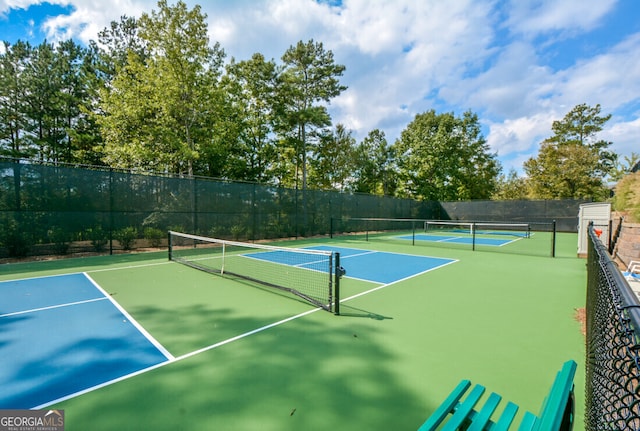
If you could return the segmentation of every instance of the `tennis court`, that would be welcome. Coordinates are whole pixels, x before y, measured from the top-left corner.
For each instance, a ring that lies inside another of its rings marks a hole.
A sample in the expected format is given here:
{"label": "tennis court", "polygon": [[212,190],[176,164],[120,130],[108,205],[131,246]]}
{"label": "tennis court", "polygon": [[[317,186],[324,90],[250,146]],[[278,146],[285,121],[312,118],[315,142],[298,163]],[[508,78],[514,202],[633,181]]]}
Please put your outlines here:
{"label": "tennis court", "polygon": [[[166,252],[107,256],[1,265],[0,279],[0,408],[54,407],[64,409],[67,430],[214,429],[311,430],[416,429],[458,381],[469,377],[518,402],[525,410],[537,411],[558,367],[567,359],[575,359],[583,370],[584,340],[574,311],[584,305],[586,277],[583,261],[575,257],[576,234],[559,234],[557,258],[489,253],[387,242],[370,243],[348,239],[320,239],[279,243],[291,247],[338,252],[346,273],[341,280],[341,315],[335,316],[293,295],[233,277],[214,275],[168,260]],[[262,260],[299,276],[278,252],[244,254],[244,260]],[[576,382],[578,416],[575,429],[582,429],[583,373],[579,370]]]}

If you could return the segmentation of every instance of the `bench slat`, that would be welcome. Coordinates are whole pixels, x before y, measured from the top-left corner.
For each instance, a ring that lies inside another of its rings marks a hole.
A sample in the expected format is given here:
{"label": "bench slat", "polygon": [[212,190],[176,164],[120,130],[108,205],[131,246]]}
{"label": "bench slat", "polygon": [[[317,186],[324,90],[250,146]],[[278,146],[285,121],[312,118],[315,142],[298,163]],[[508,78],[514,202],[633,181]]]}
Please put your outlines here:
{"label": "bench slat", "polygon": [[508,402],[503,412],[498,420],[492,428],[491,426],[491,431],[504,431],[508,430],[512,423],[519,408],[520,407],[512,402]]}
{"label": "bench slat", "polygon": [[461,398],[470,386],[471,382],[468,380],[462,380],[430,417],[425,421],[418,431],[430,431],[434,430],[439,426],[449,413],[451,413]]}
{"label": "bench slat", "polygon": [[442,431],[453,431],[459,428],[469,416],[471,412],[485,391],[484,387],[476,384],[464,401],[458,404],[452,417],[445,425],[442,429]]}
{"label": "bench slat", "polygon": [[501,396],[495,393],[491,393],[489,397],[480,411],[473,417],[472,422],[467,431],[482,431],[489,421],[492,415],[496,409],[502,398]]}
{"label": "bench slat", "polygon": [[538,419],[533,413],[529,412],[525,412],[525,413],[518,429],[518,431],[529,431],[533,430],[537,420]]}
{"label": "bench slat", "polygon": [[559,429],[562,421],[564,412],[574,386],[573,382],[578,364],[571,360],[564,363],[563,367],[557,374],[549,394],[543,404],[539,417],[540,418],[536,427],[536,431],[550,431]]}

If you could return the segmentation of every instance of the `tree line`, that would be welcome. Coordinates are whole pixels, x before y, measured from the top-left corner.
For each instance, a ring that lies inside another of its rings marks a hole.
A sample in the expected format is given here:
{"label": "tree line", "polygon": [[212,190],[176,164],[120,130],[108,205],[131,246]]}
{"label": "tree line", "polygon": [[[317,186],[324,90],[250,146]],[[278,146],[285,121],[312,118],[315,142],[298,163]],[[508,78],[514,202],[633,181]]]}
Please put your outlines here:
{"label": "tree line", "polygon": [[34,46],[26,42],[4,43],[4,53],[0,55],[0,156],[51,162],[89,165],[257,182],[301,189],[322,189],[437,200],[603,197],[606,192],[604,179],[618,170],[617,155],[607,149],[611,143],[596,139],[610,115],[601,115],[600,106],[577,105],[563,120],[552,123],[553,136],[541,143],[539,154],[524,164],[526,177],[521,178],[513,171],[505,176],[495,153],[491,153],[482,133],[478,116],[469,110],[460,116],[432,110],[416,115],[393,144],[387,141],[384,131],[375,128],[359,143],[342,123],[334,126],[327,108],[330,101],[347,89],[340,81],[346,66],[337,64],[331,51],[315,40],[300,41],[288,48],[277,63],[256,52],[249,60],[228,59],[219,43],[210,44],[205,16],[199,5],[190,10],[182,1],[170,6],[166,0],[157,2],[158,9],[142,15],[139,19],[123,16],[98,34],[98,40],[83,46],[71,40]]}

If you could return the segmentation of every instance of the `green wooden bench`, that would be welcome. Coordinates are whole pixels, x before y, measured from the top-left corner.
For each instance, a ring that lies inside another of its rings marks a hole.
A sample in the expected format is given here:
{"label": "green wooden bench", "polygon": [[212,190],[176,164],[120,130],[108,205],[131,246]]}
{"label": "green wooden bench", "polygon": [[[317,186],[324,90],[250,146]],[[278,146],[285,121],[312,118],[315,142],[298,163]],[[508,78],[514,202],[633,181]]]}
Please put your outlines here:
{"label": "green wooden bench", "polygon": [[[494,431],[516,429],[511,427],[519,407],[511,401],[507,403],[498,418],[491,419],[502,398],[499,394],[491,393],[480,409],[476,407],[485,391],[485,387],[476,384],[470,391],[471,384],[470,380],[462,380],[430,417],[423,424],[418,431],[441,430],[458,430],[463,429],[469,431],[489,430]],[[576,362],[571,360],[566,362],[557,374],[550,391],[543,403],[539,415],[535,415],[529,412],[525,412],[517,430],[546,431],[571,430],[573,425],[574,400],[573,391],[574,386],[573,381],[577,366]],[[466,398],[461,400],[466,393]]]}

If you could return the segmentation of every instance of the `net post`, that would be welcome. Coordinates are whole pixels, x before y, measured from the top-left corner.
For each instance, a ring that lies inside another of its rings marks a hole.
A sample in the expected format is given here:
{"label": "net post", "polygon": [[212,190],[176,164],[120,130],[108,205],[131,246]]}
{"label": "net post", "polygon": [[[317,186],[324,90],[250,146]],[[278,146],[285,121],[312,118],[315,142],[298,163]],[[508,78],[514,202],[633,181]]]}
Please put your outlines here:
{"label": "net post", "polygon": [[476,239],[476,223],[474,222],[471,223],[472,237],[472,251],[475,251]]}
{"label": "net post", "polygon": [[169,230],[167,234],[168,244],[168,260],[171,261],[172,259],[172,252],[173,248],[172,243],[172,232],[170,231]]}
{"label": "net post", "polygon": [[412,221],[412,245],[415,245],[415,230],[416,232],[415,225],[415,221]]}
{"label": "net post", "polygon": [[367,219],[365,222],[365,239],[368,243],[369,233],[369,222]]}
{"label": "net post", "polygon": [[222,275],[224,274],[225,266],[226,245],[226,244],[227,243],[223,243],[222,246],[222,261],[220,274]]}
{"label": "net post", "polygon": [[556,220],[553,220],[552,225],[552,232],[553,230],[552,237],[551,256],[551,257],[555,257],[556,253]]}
{"label": "net post", "polygon": [[336,252],[334,256],[335,263],[334,264],[334,299],[333,297],[334,305],[334,315],[340,315],[340,279],[342,275],[343,271],[340,265],[340,253]]}

